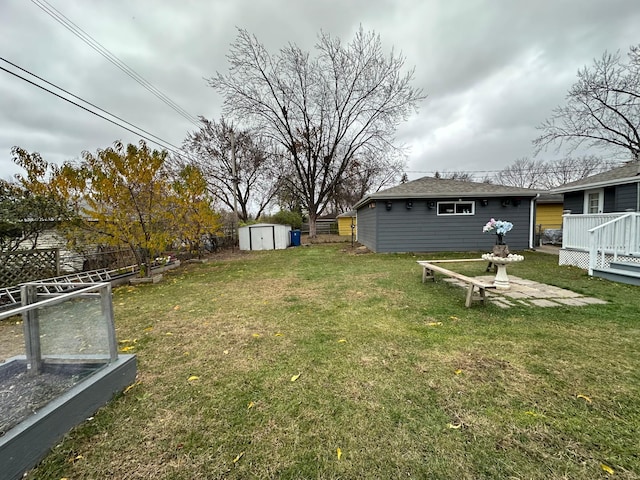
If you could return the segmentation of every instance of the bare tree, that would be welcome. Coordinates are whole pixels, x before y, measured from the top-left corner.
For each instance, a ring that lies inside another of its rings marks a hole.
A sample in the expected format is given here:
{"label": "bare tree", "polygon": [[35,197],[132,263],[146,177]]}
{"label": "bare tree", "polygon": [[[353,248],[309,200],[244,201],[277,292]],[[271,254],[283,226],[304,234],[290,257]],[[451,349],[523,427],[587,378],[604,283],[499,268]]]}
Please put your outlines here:
{"label": "bare tree", "polygon": [[439,171],[435,171],[434,177],[437,178],[455,180],[472,182],[475,181],[474,175],[470,172],[458,171],[449,171],[440,173]]}
{"label": "bare tree", "polygon": [[540,160],[536,161],[526,157],[515,160],[517,161],[498,172],[495,177],[495,181],[499,184],[523,188],[540,188],[543,179],[546,175],[547,167],[544,161]]}
{"label": "bare tree", "polygon": [[225,112],[236,117],[251,122],[285,150],[283,170],[292,172],[286,178],[308,212],[311,236],[315,236],[316,219],[331,200],[333,192],[356,159],[374,159],[384,157],[393,147],[394,137],[398,124],[416,110],[418,102],[424,97],[421,90],[411,87],[414,70],[403,72],[405,58],[392,52],[388,55],[383,54],[380,37],[372,32],[364,32],[362,27],[348,45],[324,33],[320,34],[315,48],[317,55],[313,57],[292,43],[271,55],[255,37],[241,29],[228,55],[230,70],[226,76],[218,72],[208,83],[223,95]]}
{"label": "bare tree", "polygon": [[525,157],[517,160],[497,173],[493,180],[499,184],[527,188],[547,190],[605,171],[613,167],[613,164],[594,156],[587,156],[583,157],[570,157],[549,161],[540,160],[536,161]]}
{"label": "bare tree", "polygon": [[[202,125],[198,131],[188,133],[183,145],[186,150],[192,153],[189,160],[202,171],[208,184],[209,193],[233,211],[234,205],[234,188],[236,193],[239,219],[247,221],[252,210],[258,218],[276,194],[280,175],[275,171],[273,153],[268,152],[256,133],[235,128],[223,118],[218,122],[199,117]],[[236,166],[235,183],[233,174],[232,135]]]}
{"label": "bare tree", "polygon": [[551,117],[538,127],[543,133],[533,141],[538,152],[546,148],[551,144],[568,145],[570,152],[581,146],[591,146],[612,149],[617,152],[625,152],[634,160],[640,160],[640,45],[631,47],[627,64],[621,60],[619,51],[614,54],[605,52],[600,59],[595,59],[591,67],[584,67],[577,72],[578,80],[568,92],[565,105],[556,107]]}
{"label": "bare tree", "polygon": [[595,156],[587,156],[583,157],[568,157],[552,161],[546,164],[546,172],[541,178],[538,186],[545,189],[551,189],[613,168],[614,166],[611,162],[607,162]]}
{"label": "bare tree", "polygon": [[379,159],[358,158],[354,159],[341,179],[336,182],[336,186],[332,195],[333,211],[337,213],[342,213],[351,209],[365,194],[376,192],[383,188],[395,185],[401,177],[404,161],[396,157],[391,157],[387,159]]}

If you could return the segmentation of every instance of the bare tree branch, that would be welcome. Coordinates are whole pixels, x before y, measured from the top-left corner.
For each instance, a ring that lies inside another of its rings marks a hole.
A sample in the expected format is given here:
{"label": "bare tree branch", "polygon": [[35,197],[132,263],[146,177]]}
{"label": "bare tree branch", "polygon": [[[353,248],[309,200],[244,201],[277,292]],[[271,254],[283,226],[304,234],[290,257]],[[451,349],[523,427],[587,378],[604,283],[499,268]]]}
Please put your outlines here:
{"label": "bare tree branch", "polygon": [[613,54],[605,52],[600,59],[596,59],[591,67],[585,67],[578,71],[578,80],[568,92],[566,105],[556,107],[551,117],[546,120],[537,128],[543,133],[533,141],[537,154],[554,143],[558,149],[565,145],[572,152],[582,145],[613,149],[617,152],[624,152],[635,160],[640,159],[640,46],[635,46],[630,49],[628,64],[621,61],[620,52]]}
{"label": "bare tree branch", "polygon": [[241,29],[228,55],[230,69],[227,75],[217,73],[208,83],[225,97],[225,113],[248,122],[260,129],[266,137],[278,143],[286,154],[282,155],[283,170],[287,171],[288,189],[300,198],[309,215],[311,235],[315,235],[315,219],[328,205],[337,189],[345,185],[344,177],[350,173],[355,160],[377,163],[381,152],[384,158],[393,147],[395,132],[400,122],[407,119],[424,97],[421,90],[412,87],[413,69],[403,74],[404,57],[395,54],[383,55],[381,42],[378,36],[361,28],[350,43],[344,44],[324,32],[319,35],[315,58],[291,44],[271,56],[254,36]]}

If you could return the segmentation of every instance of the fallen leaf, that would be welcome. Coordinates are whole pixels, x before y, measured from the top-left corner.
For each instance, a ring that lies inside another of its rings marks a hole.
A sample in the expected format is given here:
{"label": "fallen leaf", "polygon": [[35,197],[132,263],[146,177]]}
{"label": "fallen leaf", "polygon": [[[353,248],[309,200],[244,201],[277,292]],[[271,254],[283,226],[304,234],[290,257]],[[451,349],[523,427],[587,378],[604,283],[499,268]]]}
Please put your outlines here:
{"label": "fallen leaf", "polygon": [[430,326],[441,326],[442,324],[442,322],[428,322],[427,325]]}
{"label": "fallen leaf", "polygon": [[177,311],[178,309],[179,311],[180,307],[181,306],[177,305],[173,307],[173,310]]}
{"label": "fallen leaf", "polygon": [[233,463],[237,463],[243,456],[245,452],[244,451],[239,454],[233,459]]}
{"label": "fallen leaf", "polygon": [[299,373],[297,374],[292,376],[291,378],[291,382],[294,382],[300,377],[301,373]]}
{"label": "fallen leaf", "polygon": [[251,400],[248,404],[247,408],[250,409],[254,407],[255,405],[256,404],[252,401]]}
{"label": "fallen leaf", "polygon": [[224,354],[226,355],[229,354],[229,350],[224,350],[223,353]]}
{"label": "fallen leaf", "polygon": [[173,333],[171,332],[166,332],[165,335],[168,336],[173,336]]}
{"label": "fallen leaf", "polygon": [[339,343],[345,343],[346,341],[347,340],[343,338],[336,341]]}
{"label": "fallen leaf", "polygon": [[542,414],[537,413],[533,411],[526,411],[524,412],[527,416],[528,415],[535,417],[544,417],[544,415]]}
{"label": "fallen leaf", "polygon": [[139,381],[130,385],[124,389],[123,394],[126,394],[135,387],[142,383]]}
{"label": "fallen leaf", "polygon": [[342,452],[340,448],[337,448],[336,453],[337,451],[337,456],[338,460],[340,460],[342,455]]}
{"label": "fallen leaf", "polygon": [[194,381],[199,379],[199,376],[197,376],[193,375],[188,378],[188,380],[189,382]]}
{"label": "fallen leaf", "polygon": [[460,429],[462,427],[462,423],[455,424],[451,423],[449,423],[448,426],[448,428],[453,429]]}
{"label": "fallen leaf", "polygon": [[614,469],[605,464],[601,463],[601,465],[600,465],[603,471],[604,471],[610,475],[612,475],[615,473]]}
{"label": "fallen leaf", "polygon": [[458,369],[454,371],[455,375],[460,375],[462,372],[462,370],[460,369]]}
{"label": "fallen leaf", "polygon": [[256,333],[252,334],[252,336],[258,338],[256,337],[260,337],[260,334]]}
{"label": "fallen leaf", "polygon": [[459,318],[455,316],[450,316],[449,318],[452,320],[459,320]]}
{"label": "fallen leaf", "polygon": [[580,394],[579,393],[576,397],[576,398],[580,398],[585,400],[588,403],[592,403],[592,400],[587,396]]}
{"label": "fallen leaf", "polygon": [[153,330],[153,327],[151,326],[144,329],[145,332],[149,332]]}
{"label": "fallen leaf", "polygon": [[280,337],[278,336],[283,336],[283,334],[278,332],[279,333],[275,333],[274,336]]}
{"label": "fallen leaf", "polygon": [[136,347],[132,346],[125,346],[127,347],[123,347],[119,350],[122,352],[127,352],[132,350]]}

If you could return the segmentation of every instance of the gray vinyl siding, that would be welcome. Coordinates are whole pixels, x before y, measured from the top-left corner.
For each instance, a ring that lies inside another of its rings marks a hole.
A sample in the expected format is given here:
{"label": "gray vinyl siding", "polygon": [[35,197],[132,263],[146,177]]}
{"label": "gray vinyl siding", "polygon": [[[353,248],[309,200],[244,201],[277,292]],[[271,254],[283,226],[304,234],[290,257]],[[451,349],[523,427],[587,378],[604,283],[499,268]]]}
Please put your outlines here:
{"label": "gray vinyl siding", "polygon": [[[604,188],[604,198],[603,213],[623,212],[629,209],[638,210],[638,183],[631,183]],[[584,214],[584,200],[585,190],[580,191],[564,193],[564,210],[571,210],[571,214]]]}
{"label": "gray vinyl siding", "polygon": [[582,214],[584,207],[584,191],[580,191],[576,192],[568,192],[564,194],[563,206],[564,210],[570,210],[572,214]]}
{"label": "gray vinyl siding", "polygon": [[637,211],[638,207],[638,189],[640,184],[636,183],[618,185],[615,194],[615,212],[623,212],[630,209]]}
{"label": "gray vinyl siding", "polygon": [[617,212],[616,205],[616,189],[619,187],[610,187],[604,188],[604,198],[603,213]]}
{"label": "gray vinyl siding", "polygon": [[382,202],[377,202],[376,208],[371,208],[367,205],[364,206],[357,211],[357,239],[359,243],[365,246],[370,250],[375,252],[377,243],[376,242],[377,220],[376,214],[379,209],[384,207],[382,206]]}
{"label": "gray vinyl siding", "polygon": [[[495,235],[482,233],[482,228],[490,218],[506,220],[514,223],[514,229],[504,238],[512,250],[522,250],[529,247],[529,237],[531,198],[523,198],[518,206],[510,205],[502,207],[500,198],[488,198],[488,206],[482,206],[478,198],[460,198],[464,201],[475,201],[475,215],[437,215],[437,208],[428,208],[429,201],[437,205],[438,199],[413,199],[413,209],[406,209],[406,200],[391,200],[392,204],[391,210],[387,212],[384,202],[378,202],[377,208],[373,209],[377,217],[376,248],[369,248],[378,252],[425,252],[448,251],[489,251],[495,242]],[[361,222],[359,213],[358,222],[359,235]]]}

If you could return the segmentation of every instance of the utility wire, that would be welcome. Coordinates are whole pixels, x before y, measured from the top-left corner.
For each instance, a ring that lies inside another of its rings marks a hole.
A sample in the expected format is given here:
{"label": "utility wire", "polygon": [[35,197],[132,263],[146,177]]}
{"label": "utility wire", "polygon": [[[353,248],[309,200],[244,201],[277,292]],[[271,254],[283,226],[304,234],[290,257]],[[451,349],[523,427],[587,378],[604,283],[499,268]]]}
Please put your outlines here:
{"label": "utility wire", "polygon": [[[152,143],[164,148],[181,157],[187,154],[168,142],[150,133],[150,137],[142,134],[138,131],[134,130],[111,119],[53,91],[15,72],[0,66],[0,70],[4,71],[26,82],[51,94],[88,112],[113,124],[147,140]],[[139,130],[146,132],[146,131],[128,122],[124,121],[126,123]],[[101,109],[100,110],[116,118],[120,118]],[[79,99],[84,102],[84,100],[72,94],[74,97]],[[154,136],[157,140],[150,138]],[[52,85],[50,82],[46,82]]]}
{"label": "utility wire", "polygon": [[0,56],[0,60],[3,61],[29,75],[55,88],[76,99],[81,101],[102,112],[113,117],[135,129],[145,133],[150,136],[155,138],[160,141],[169,145],[177,150],[181,150],[182,149],[152,133],[125,120],[119,116],[107,111],[96,105],[88,101],[41,77]]}
{"label": "utility wire", "polygon": [[162,101],[187,120],[199,127],[200,125],[197,118],[189,113],[156,87],[144,78],[95,39],[45,0],[31,0],[34,4],[75,35],[110,62]]}

